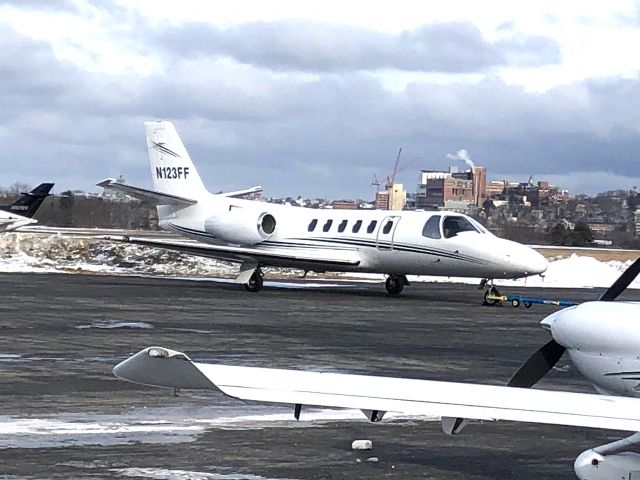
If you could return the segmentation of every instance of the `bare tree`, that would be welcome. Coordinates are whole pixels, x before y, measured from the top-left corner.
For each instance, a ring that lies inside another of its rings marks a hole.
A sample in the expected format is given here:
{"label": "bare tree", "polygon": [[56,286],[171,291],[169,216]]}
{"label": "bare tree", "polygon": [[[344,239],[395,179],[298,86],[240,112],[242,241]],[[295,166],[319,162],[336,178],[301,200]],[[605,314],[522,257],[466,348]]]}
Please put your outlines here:
{"label": "bare tree", "polygon": [[33,188],[31,186],[25,183],[19,182],[14,182],[9,188],[8,190],[9,194],[19,194],[23,193],[28,192]]}

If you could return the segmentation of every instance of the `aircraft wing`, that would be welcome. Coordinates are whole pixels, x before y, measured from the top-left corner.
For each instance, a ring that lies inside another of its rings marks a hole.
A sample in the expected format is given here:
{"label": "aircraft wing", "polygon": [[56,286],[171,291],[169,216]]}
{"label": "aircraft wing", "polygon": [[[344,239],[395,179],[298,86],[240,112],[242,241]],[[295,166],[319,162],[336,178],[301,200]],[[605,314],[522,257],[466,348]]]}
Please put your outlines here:
{"label": "aircraft wing", "polygon": [[113,373],[119,378],[141,384],[174,388],[219,389],[226,395],[240,399],[276,403],[358,409],[365,411],[390,412],[423,416],[460,417],[485,420],[503,420],[588,427],[640,432],[640,399],[580,393],[529,389],[510,387],[358,375],[208,364],[192,362],[185,354],[160,347],[149,347],[114,367]]}
{"label": "aircraft wing", "polygon": [[159,192],[138,187],[135,187],[118,182],[115,179],[109,178],[97,184],[97,186],[107,189],[121,192],[145,202],[155,205],[177,205],[187,207],[198,202],[195,200],[173,195]]}
{"label": "aircraft wing", "polygon": [[355,251],[337,251],[329,249],[317,249],[312,253],[307,250],[303,251],[288,247],[244,247],[203,243],[191,241],[165,240],[140,237],[118,236],[105,236],[104,239],[108,240],[168,249],[201,256],[226,260],[235,262],[256,261],[264,265],[277,265],[290,266],[291,261],[311,265],[318,265],[327,267],[334,266],[356,266],[361,262]]}

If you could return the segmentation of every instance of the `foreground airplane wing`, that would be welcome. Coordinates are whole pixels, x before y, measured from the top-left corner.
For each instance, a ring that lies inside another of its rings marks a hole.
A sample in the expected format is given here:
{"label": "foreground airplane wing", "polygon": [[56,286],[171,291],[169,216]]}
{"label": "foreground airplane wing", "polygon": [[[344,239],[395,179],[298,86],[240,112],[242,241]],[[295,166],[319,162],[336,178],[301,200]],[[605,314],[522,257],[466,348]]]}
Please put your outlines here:
{"label": "foreground airplane wing", "polygon": [[115,241],[168,249],[196,255],[238,262],[252,261],[267,265],[279,265],[281,261],[287,266],[293,261],[311,265],[334,266],[356,266],[361,262],[355,251],[337,251],[329,249],[315,249],[313,254],[303,251],[298,251],[293,248],[271,247],[240,247],[225,245],[206,244],[192,241],[166,240],[124,236],[104,236],[105,240]]}
{"label": "foreground airplane wing", "polygon": [[589,427],[631,431],[640,431],[640,399],[579,393],[525,389],[509,387],[371,376],[206,364],[192,362],[185,354],[159,347],[150,347],[134,355],[114,368],[114,373],[117,377],[137,383],[174,388],[219,389],[225,394],[239,399],[296,405],[299,414],[299,405],[325,406],[379,412],[395,412],[410,415],[423,415],[447,417],[461,417],[485,420],[504,420]]}

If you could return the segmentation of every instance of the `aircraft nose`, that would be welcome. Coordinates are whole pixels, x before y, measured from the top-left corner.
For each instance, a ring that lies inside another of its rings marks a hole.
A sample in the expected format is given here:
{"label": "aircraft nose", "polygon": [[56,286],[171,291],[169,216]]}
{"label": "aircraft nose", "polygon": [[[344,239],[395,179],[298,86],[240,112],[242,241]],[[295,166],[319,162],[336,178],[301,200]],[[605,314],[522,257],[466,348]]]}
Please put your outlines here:
{"label": "aircraft nose", "polygon": [[561,310],[560,312],[556,312],[546,317],[540,322],[542,327],[549,331],[553,331],[554,328],[560,316]]}
{"label": "aircraft nose", "polygon": [[578,327],[584,322],[581,322],[581,317],[577,312],[578,306],[571,306],[553,313],[545,318],[541,321],[541,326],[550,332],[554,340],[561,345],[566,347],[571,344],[574,344],[581,332]]}
{"label": "aircraft nose", "polygon": [[516,273],[521,276],[530,276],[544,273],[548,267],[548,262],[544,256],[531,248],[514,242],[509,242],[510,244],[506,254],[509,261],[513,266]]}
{"label": "aircraft nose", "polygon": [[589,449],[580,454],[576,459],[574,463],[574,470],[577,476],[580,480],[584,480],[592,478],[598,478],[597,475],[598,468],[603,466],[602,465],[606,457],[598,453],[594,449]]}

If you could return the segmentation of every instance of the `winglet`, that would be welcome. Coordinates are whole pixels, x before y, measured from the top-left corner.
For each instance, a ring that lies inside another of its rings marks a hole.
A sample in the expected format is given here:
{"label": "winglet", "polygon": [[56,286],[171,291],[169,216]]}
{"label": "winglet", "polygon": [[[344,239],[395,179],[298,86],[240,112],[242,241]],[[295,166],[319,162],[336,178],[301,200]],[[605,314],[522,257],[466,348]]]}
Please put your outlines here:
{"label": "winglet", "polygon": [[150,347],[141,351],[114,367],[113,372],[116,377],[132,382],[152,386],[185,389],[216,389],[215,385],[195,367],[187,355],[183,353],[160,347]]}

